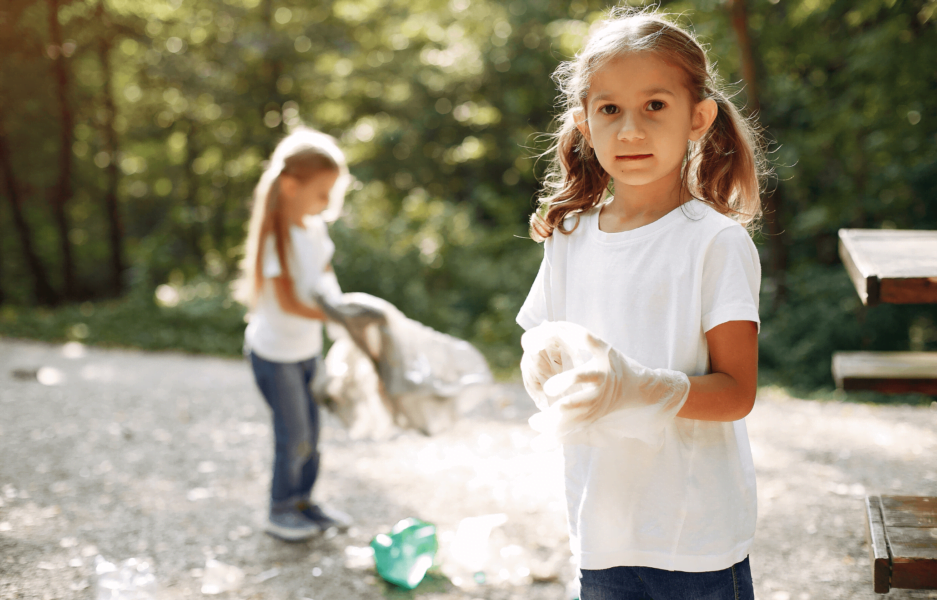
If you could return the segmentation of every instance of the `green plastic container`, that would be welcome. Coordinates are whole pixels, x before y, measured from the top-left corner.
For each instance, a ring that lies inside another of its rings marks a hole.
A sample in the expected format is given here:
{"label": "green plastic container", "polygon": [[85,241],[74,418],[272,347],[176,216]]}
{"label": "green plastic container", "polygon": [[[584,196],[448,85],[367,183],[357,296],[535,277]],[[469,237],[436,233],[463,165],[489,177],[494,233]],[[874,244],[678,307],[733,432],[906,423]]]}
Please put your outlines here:
{"label": "green plastic container", "polygon": [[427,570],[432,566],[438,546],[435,525],[411,517],[400,521],[393,528],[390,534],[379,534],[369,543],[373,549],[377,572],[384,580],[406,589],[415,589],[423,579]]}

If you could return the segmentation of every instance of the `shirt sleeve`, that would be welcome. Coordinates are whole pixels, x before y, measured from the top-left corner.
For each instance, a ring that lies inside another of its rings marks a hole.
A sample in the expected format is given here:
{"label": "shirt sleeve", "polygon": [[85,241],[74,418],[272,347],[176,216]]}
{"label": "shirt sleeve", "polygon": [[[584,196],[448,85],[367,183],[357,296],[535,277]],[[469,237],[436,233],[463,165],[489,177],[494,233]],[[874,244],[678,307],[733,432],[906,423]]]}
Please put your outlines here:
{"label": "shirt sleeve", "polygon": [[549,300],[550,266],[547,258],[545,245],[545,253],[535,280],[523,305],[516,318],[516,322],[525,330],[533,328],[549,319],[548,298]]}
{"label": "shirt sleeve", "polygon": [[294,274],[297,292],[307,301],[311,301],[316,292],[327,295],[328,289],[323,277],[326,269],[330,263],[334,252],[334,245],[329,236],[327,228],[320,219],[305,219],[303,228],[292,228],[293,249],[298,269],[302,272]]}
{"label": "shirt sleeve", "polygon": [[702,286],[702,325],[705,333],[721,324],[731,321],[751,321],[757,323],[760,331],[759,304],[759,295],[761,279],[761,268],[757,250],[747,231],[742,226],[731,226],[722,230],[714,237],[707,250],[703,267]]}
{"label": "shirt sleeve", "polygon": [[281,265],[276,251],[276,247],[273,235],[267,235],[263,245],[262,270],[262,274],[264,278],[272,278],[280,276],[282,273]]}

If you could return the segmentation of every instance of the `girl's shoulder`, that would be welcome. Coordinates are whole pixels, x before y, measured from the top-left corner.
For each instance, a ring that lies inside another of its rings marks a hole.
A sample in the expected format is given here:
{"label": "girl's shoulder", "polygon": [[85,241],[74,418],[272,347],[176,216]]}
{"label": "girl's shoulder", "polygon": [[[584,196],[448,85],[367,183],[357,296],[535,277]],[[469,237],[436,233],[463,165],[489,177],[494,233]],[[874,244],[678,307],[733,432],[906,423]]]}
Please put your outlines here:
{"label": "girl's shoulder", "polygon": [[698,230],[706,237],[713,237],[728,229],[733,231],[729,235],[734,237],[741,235],[750,238],[748,230],[738,222],[730,217],[717,211],[713,206],[702,200],[694,199],[679,207],[687,218],[685,222],[687,226]]}

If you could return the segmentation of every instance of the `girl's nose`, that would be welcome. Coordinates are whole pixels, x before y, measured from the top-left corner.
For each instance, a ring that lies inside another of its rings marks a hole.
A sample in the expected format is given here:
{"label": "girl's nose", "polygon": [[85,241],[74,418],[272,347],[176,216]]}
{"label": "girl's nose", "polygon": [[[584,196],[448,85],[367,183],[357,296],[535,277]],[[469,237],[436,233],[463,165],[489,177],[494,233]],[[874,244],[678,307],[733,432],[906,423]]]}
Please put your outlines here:
{"label": "girl's nose", "polygon": [[618,132],[618,139],[622,141],[631,141],[644,139],[644,132],[635,116],[630,112],[624,112],[622,119],[621,126]]}

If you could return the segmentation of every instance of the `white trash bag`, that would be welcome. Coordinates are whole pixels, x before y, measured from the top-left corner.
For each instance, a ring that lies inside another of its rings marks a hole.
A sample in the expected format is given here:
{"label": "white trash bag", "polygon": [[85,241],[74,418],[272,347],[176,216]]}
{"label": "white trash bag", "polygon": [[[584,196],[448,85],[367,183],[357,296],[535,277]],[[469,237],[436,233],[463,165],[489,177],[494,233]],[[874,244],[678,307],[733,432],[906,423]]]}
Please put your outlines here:
{"label": "white trash bag", "polygon": [[329,334],[335,341],[317,372],[313,385],[314,395],[344,422],[353,438],[369,437],[382,438],[392,433],[395,427],[416,429],[429,436],[450,427],[458,417],[460,396],[470,387],[493,382],[492,376],[484,356],[468,342],[439,332],[407,317],[389,302],[366,293],[347,293],[327,299],[317,295],[316,301],[330,319]]}

